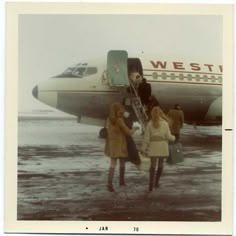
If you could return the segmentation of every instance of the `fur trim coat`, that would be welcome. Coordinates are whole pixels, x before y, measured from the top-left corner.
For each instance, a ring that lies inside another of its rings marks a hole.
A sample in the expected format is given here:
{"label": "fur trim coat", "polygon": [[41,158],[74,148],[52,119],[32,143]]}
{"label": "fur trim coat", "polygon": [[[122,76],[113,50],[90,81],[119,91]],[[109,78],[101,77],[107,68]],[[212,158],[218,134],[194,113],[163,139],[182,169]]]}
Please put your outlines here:
{"label": "fur trim coat", "polygon": [[132,134],[132,130],[131,130],[126,126],[124,121],[123,118],[119,118],[115,123],[112,123],[108,117],[106,124],[107,132],[107,136],[104,154],[112,158],[126,158],[128,157],[128,153],[126,136],[131,136]]}
{"label": "fur trim coat", "polygon": [[154,127],[152,121],[149,121],[149,122],[145,130],[144,137],[142,144],[141,151],[146,153],[146,149],[149,157],[169,157],[168,141],[175,141],[175,136],[171,135],[168,123],[164,120],[162,119],[161,118],[159,127],[157,128]]}

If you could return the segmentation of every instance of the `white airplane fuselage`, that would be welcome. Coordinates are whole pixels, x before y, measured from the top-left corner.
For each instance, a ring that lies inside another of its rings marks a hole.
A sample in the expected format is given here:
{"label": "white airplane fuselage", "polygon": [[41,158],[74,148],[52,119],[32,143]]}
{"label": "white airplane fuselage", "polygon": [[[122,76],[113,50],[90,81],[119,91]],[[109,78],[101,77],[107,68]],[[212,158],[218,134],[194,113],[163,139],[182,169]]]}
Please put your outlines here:
{"label": "white airplane fuselage", "polygon": [[[200,125],[220,125],[222,121],[222,76],[223,70],[222,65],[210,63],[200,63],[196,61],[187,62],[182,60],[161,60],[157,58],[144,59],[136,57],[141,63],[140,73],[146,78],[152,89],[152,93],[156,96],[163,110],[167,111],[177,103],[180,104],[185,114],[185,122],[190,124],[192,123]],[[79,117],[80,123],[85,123],[99,125],[103,125],[108,113],[110,104],[114,102],[123,102],[124,98],[128,96],[127,87],[119,87],[111,86],[107,77],[107,65],[106,58],[86,63],[81,63],[78,65],[70,68],[65,72],[57,76],[51,78],[37,85],[33,90],[33,96],[40,101],[50,106],[67,113]],[[80,74],[80,76],[76,76],[76,67]]]}

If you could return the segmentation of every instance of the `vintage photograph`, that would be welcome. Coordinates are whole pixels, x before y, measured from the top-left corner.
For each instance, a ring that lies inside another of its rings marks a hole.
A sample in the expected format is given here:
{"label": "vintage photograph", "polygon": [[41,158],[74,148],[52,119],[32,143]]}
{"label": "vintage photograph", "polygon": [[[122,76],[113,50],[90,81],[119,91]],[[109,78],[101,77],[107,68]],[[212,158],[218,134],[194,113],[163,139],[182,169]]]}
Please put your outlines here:
{"label": "vintage photograph", "polygon": [[[48,13],[31,14],[24,11],[17,15],[17,65],[16,140],[16,222],[79,222],[107,222],[98,224],[92,232],[101,233],[113,232],[110,223],[132,222],[128,232],[137,233],[146,232],[138,222],[157,223],[201,223],[220,224],[225,221],[224,216],[222,188],[224,173],[223,137],[225,131],[232,132],[232,126],[223,127],[224,115],[222,102],[224,81],[231,78],[224,78],[224,29],[223,14],[162,14],[122,13],[116,14],[106,13],[93,14],[89,12],[76,14]],[[91,232],[90,224],[84,224],[79,232]]]}

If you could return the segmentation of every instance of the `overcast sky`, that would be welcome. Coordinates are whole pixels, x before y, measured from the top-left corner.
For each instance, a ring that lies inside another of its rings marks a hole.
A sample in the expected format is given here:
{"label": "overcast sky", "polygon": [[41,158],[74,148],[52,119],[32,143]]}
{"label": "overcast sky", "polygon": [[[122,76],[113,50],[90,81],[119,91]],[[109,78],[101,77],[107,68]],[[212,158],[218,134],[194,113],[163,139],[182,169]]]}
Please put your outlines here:
{"label": "overcast sky", "polygon": [[20,15],[19,21],[19,111],[28,111],[40,109],[49,109],[49,107],[34,99],[31,92],[33,87],[38,83],[65,70],[68,66],[79,62],[86,59],[106,56],[107,52],[112,49],[117,49],[126,50],[130,53],[138,53],[142,52],[155,54],[157,59],[167,56],[176,58],[185,56],[186,60],[193,58],[201,59],[208,63],[212,61],[222,63],[222,16],[164,15]]}

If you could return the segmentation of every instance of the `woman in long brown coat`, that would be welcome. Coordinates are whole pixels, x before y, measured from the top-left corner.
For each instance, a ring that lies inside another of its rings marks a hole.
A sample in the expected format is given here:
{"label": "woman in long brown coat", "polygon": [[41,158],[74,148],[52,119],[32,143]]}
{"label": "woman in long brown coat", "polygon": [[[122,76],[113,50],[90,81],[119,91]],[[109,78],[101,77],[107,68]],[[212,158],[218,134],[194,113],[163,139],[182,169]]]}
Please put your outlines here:
{"label": "woman in long brown coat", "polygon": [[106,122],[107,134],[107,136],[105,148],[105,154],[110,157],[110,161],[111,159],[108,177],[108,189],[111,193],[112,192],[114,191],[113,184],[113,178],[117,162],[118,158],[119,159],[120,167],[120,175],[119,182],[120,186],[126,185],[125,184],[124,178],[125,174],[125,160],[128,156],[128,154],[126,136],[131,136],[136,129],[136,128],[131,130],[126,126],[124,121],[123,119],[123,115],[125,110],[123,106],[119,103],[113,103],[110,108],[110,111],[109,116]]}

